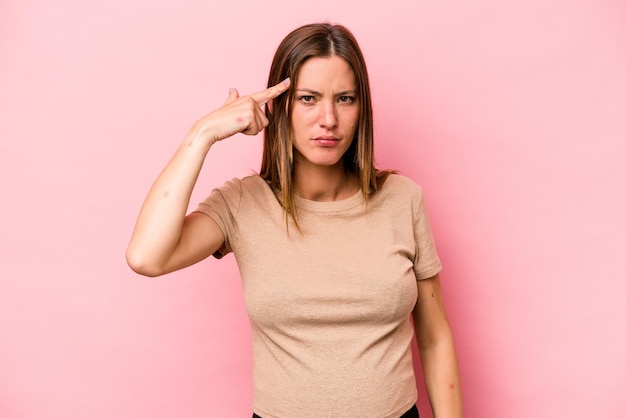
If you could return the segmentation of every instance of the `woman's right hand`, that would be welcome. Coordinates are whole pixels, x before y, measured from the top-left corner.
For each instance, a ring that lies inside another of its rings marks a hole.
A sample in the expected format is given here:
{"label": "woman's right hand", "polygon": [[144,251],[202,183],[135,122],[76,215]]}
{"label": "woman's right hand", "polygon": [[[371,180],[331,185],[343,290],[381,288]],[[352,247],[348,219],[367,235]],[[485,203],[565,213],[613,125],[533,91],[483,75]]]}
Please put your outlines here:
{"label": "woman's right hand", "polygon": [[209,144],[225,139],[238,133],[255,136],[269,124],[264,112],[264,105],[288,90],[291,79],[287,78],[278,84],[253,94],[240,97],[238,92],[235,88],[231,88],[228,96],[223,106],[208,114],[196,122],[192,130],[209,141]]}
{"label": "woman's right hand", "polygon": [[225,104],[196,122],[173,157],[158,177],[149,192],[140,211],[126,254],[128,262],[132,269],[141,274],[155,276],[167,273],[190,265],[210,255],[223,244],[225,237],[216,223],[209,217],[203,214],[193,213],[186,215],[191,195],[207,153],[213,143],[239,133],[255,136],[269,124],[263,110],[264,106],[289,88],[290,80],[286,79],[279,84],[248,96],[239,97],[237,90],[231,89]]}

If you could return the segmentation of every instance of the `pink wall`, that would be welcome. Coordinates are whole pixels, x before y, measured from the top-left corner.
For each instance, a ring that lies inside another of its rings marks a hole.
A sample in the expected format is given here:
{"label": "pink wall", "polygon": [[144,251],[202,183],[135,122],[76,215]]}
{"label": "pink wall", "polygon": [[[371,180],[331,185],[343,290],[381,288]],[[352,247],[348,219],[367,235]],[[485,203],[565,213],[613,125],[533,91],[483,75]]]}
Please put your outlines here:
{"label": "pink wall", "polygon": [[[2,194],[0,300],[0,418],[123,417],[249,417],[251,396],[249,333],[234,259],[210,260],[163,279],[137,277],[125,266],[124,250],[145,191],[195,119],[223,102],[231,85],[250,93],[263,87],[273,51],[282,37],[297,25],[320,20],[340,21],[356,32],[368,60],[374,92],[379,164],[399,169],[424,186],[444,266],[444,289],[461,365],[467,417],[625,417],[624,376],[626,369],[625,238],[626,234],[626,5],[620,0],[578,0],[379,2],[321,0],[310,4],[290,1],[66,1],[6,0],[0,3],[0,188]],[[211,151],[192,205],[225,180],[259,168],[260,138],[239,138],[220,144]],[[425,418],[426,395],[419,400]]]}

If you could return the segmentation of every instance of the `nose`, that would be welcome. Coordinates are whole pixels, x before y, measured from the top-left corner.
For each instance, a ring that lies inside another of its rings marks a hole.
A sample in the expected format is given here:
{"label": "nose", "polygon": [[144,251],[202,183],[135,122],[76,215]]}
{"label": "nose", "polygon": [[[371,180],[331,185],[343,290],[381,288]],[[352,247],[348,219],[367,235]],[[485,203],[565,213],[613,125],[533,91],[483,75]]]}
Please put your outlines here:
{"label": "nose", "polygon": [[336,108],[334,102],[324,102],[320,107],[320,113],[321,111],[320,120],[320,126],[329,129],[334,129],[337,125],[337,121]]}

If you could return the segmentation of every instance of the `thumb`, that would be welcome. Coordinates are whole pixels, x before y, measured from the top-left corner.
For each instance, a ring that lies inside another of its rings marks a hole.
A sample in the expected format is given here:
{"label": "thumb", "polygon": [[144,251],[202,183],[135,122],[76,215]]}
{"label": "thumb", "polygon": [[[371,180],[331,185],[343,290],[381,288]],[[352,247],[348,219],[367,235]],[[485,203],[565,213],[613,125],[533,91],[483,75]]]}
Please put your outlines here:
{"label": "thumb", "polygon": [[238,89],[232,88],[229,89],[229,94],[225,102],[225,104],[229,104],[235,101],[235,100],[239,98],[239,94],[237,90]]}

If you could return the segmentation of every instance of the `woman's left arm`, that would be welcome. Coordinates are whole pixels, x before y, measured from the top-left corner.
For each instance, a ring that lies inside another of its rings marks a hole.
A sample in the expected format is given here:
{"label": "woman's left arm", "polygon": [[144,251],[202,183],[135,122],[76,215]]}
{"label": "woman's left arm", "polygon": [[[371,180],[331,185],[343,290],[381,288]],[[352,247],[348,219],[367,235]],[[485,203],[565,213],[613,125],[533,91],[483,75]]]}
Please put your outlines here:
{"label": "woman's left arm", "polygon": [[452,333],[446,315],[440,283],[439,276],[435,275],[431,278],[417,281],[418,287],[418,299],[413,312],[413,316],[419,352],[423,368],[426,387],[435,418],[455,418],[462,417],[462,402],[459,373]]}

